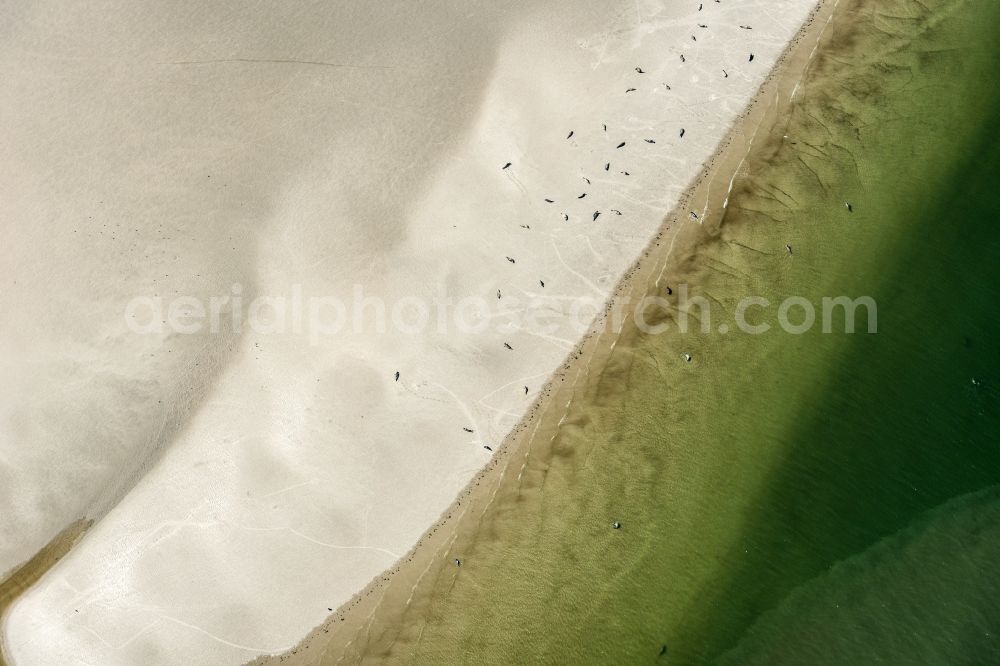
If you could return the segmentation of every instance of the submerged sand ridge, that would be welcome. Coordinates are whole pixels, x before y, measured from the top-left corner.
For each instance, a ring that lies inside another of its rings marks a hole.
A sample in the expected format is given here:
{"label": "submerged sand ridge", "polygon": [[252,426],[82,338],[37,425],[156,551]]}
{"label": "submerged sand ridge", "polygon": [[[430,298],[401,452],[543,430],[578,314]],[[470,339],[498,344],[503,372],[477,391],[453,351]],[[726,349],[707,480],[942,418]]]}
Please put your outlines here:
{"label": "submerged sand ridge", "polygon": [[[8,388],[3,402],[2,571],[27,560],[67,524],[81,517],[99,519],[80,543],[13,606],[4,623],[4,645],[14,663],[240,662],[288,647],[410,548],[491,454],[487,449],[515,425],[580,335],[571,306],[577,297],[604,300],[764,77],[813,4],[802,0],[775,17],[764,4],[560,3],[495,6],[262,7],[253,17],[227,5],[79,14],[36,3],[16,8],[25,17],[0,50],[0,66],[14,83],[0,108],[10,132],[0,177],[13,202],[2,218],[3,262],[18,283],[0,293],[8,318],[2,336]],[[135,295],[207,297],[231,293],[235,283],[246,297],[294,293],[349,298],[357,284],[383,300],[488,297],[515,314],[544,309],[546,326],[525,319],[476,331],[345,330],[316,340],[308,331],[136,335],[122,316]]]}

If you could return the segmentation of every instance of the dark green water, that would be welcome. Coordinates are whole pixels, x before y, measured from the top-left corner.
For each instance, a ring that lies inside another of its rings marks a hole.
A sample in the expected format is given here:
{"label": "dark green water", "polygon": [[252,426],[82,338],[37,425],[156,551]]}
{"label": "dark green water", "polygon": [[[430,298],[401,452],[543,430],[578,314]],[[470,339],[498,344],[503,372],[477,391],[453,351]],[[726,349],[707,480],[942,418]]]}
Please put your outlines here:
{"label": "dark green water", "polygon": [[729,321],[740,297],[761,294],[775,303],[796,294],[819,306],[822,296],[872,296],[877,303],[877,334],[868,334],[863,316],[849,336],[838,318],[832,333],[789,334],[775,327],[767,334],[625,334],[608,363],[580,393],[551,447],[534,452],[519,482],[507,484],[463,550],[464,565],[427,578],[422,593],[427,600],[371,645],[368,658],[421,663],[895,663],[1000,664],[1000,270],[1000,45],[996,39],[1000,4],[990,0],[845,2],[845,13],[802,86],[786,124],[757,147],[723,222],[673,276],[713,303],[712,326]]}

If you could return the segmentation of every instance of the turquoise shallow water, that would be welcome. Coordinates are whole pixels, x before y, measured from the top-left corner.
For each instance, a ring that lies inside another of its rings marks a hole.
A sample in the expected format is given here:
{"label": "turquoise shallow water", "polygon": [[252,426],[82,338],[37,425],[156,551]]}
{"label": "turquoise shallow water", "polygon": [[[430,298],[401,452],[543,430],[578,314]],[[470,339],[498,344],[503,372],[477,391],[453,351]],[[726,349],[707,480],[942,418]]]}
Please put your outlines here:
{"label": "turquoise shallow water", "polygon": [[775,303],[795,294],[819,305],[822,296],[871,296],[877,303],[877,334],[865,334],[866,318],[851,333],[791,335],[777,329],[760,336],[691,333],[646,336],[626,330],[612,356],[581,389],[551,445],[534,447],[522,476],[504,482],[497,500],[459,542],[464,566],[437,569],[424,578],[412,607],[382,624],[361,657],[409,663],[1000,663],[1000,326],[1000,186],[1000,46],[995,38],[1000,2],[970,1],[847,0],[785,120],[756,146],[723,220],[669,276],[713,303],[713,322],[730,321],[741,296],[764,295]]}

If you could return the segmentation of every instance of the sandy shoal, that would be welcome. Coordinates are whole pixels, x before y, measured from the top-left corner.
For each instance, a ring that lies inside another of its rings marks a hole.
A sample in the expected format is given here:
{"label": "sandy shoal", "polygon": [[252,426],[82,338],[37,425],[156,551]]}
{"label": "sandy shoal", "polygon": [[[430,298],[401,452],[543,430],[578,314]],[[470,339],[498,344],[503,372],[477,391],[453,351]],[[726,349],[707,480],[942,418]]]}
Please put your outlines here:
{"label": "sandy shoal", "polygon": [[[784,3],[687,3],[625,2],[366,4],[300,6],[175,3],[157,8],[106,2],[98,11],[42,2],[13,3],[2,10],[0,119],[7,129],[0,152],[0,270],[3,274],[0,356],[5,376],[0,409],[0,571],[14,571],[77,519],[95,520],[89,531],[3,618],[4,649],[13,663],[236,663],[288,649],[415,545],[529,411],[614,290],[759,87],[816,2],[797,0]],[[282,331],[239,328],[227,317],[216,331],[136,333],[125,318],[131,298],[227,298],[223,314],[255,298],[336,298],[350,306],[357,292],[390,310],[479,297],[490,310],[416,327],[350,321],[339,329],[292,323]]]}

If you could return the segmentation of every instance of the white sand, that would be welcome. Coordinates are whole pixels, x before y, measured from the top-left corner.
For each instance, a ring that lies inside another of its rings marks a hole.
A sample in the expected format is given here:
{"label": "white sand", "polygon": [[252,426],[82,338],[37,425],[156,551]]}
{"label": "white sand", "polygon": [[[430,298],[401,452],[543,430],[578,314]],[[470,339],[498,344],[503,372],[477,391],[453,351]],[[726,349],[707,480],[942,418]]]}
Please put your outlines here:
{"label": "white sand", "polygon": [[[490,455],[482,444],[496,444],[515,425],[581,333],[566,314],[571,296],[603,301],[753,93],[816,0],[693,2],[596,1],[364,3],[105,2],[97,7],[55,1],[6,3],[0,10],[0,312],[0,573],[19,565],[77,517],[99,519],[80,544],[12,608],[3,625],[4,647],[15,664],[238,663],[289,647],[413,545]],[[311,344],[308,332],[136,335],[125,326],[125,305],[133,296],[225,296],[237,282],[245,296],[339,296],[347,301],[358,283],[369,297],[485,297],[494,308],[548,313],[547,319],[478,332],[342,331]]]}

